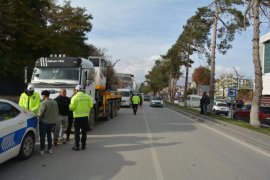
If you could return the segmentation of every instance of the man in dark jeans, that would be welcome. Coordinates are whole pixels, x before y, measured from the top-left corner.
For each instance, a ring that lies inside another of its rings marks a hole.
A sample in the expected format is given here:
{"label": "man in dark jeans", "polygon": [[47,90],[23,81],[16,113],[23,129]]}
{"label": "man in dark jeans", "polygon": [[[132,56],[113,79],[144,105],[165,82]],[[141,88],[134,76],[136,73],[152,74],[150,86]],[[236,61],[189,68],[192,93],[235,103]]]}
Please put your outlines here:
{"label": "man in dark jeans", "polygon": [[204,114],[203,111],[203,99],[201,97],[200,102],[200,114]]}
{"label": "man in dark jeans", "polygon": [[48,151],[51,155],[53,153],[52,148],[52,138],[51,133],[52,135],[52,130],[53,126],[57,123],[59,112],[57,102],[49,98],[50,92],[46,90],[43,90],[41,94],[43,99],[39,112],[39,120],[40,142],[40,155],[44,156],[45,142],[45,138],[47,134],[48,146]]}
{"label": "man in dark jeans", "polygon": [[136,115],[138,106],[140,102],[140,98],[136,92],[132,98],[132,103],[133,111],[134,115]]}
{"label": "man in dark jeans", "polygon": [[202,102],[203,110],[203,114],[206,115],[207,113],[207,108],[210,103],[210,99],[208,95],[207,95],[205,91],[202,96]]}
{"label": "man in dark jeans", "polygon": [[70,136],[73,123],[73,119],[74,121],[73,116],[73,114],[71,110],[68,115],[68,123],[66,133],[66,138],[65,143],[69,142],[70,140]]}

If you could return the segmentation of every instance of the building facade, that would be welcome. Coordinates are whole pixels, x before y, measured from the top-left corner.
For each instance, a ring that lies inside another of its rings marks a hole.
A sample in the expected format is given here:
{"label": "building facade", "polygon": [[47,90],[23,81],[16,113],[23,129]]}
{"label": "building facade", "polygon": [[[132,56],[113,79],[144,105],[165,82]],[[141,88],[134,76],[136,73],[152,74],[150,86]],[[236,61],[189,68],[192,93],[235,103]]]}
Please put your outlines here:
{"label": "building facade", "polygon": [[260,57],[262,66],[262,70],[263,76],[262,75],[263,81],[263,88],[262,95],[270,95],[270,33],[268,33],[260,37]]}

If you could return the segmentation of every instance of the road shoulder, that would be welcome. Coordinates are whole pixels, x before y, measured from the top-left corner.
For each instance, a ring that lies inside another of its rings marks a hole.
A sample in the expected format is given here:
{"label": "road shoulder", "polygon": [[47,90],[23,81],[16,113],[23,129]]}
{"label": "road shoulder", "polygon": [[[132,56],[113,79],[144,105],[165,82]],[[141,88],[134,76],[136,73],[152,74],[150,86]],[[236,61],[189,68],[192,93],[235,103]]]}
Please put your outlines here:
{"label": "road shoulder", "polygon": [[241,127],[230,124],[210,117],[192,112],[186,111],[182,109],[178,108],[168,105],[165,106],[170,109],[180,113],[200,123],[202,123],[212,128],[213,128],[217,129],[226,134],[241,140],[247,143],[258,147],[261,149],[266,151],[270,153],[270,136],[257,132]]}

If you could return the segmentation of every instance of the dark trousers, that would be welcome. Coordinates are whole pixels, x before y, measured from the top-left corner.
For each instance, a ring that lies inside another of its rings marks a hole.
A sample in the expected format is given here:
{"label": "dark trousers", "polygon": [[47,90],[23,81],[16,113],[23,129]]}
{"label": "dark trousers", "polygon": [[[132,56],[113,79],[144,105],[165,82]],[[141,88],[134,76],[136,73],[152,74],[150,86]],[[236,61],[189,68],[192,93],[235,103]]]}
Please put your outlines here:
{"label": "dark trousers", "polygon": [[82,146],[83,148],[86,144],[87,136],[87,131],[89,130],[88,117],[80,117],[78,118],[74,118],[75,135],[75,146],[79,148],[80,142],[80,129],[82,134],[81,141]]}
{"label": "dark trousers", "polygon": [[204,114],[203,109],[203,105],[201,103],[200,105],[200,114]]}
{"label": "dark trousers", "polygon": [[204,103],[203,104],[203,114],[207,115],[205,114],[207,114],[207,110],[208,104]]}
{"label": "dark trousers", "polygon": [[133,111],[134,115],[136,115],[138,107],[138,104],[133,104],[132,108],[133,106]]}
{"label": "dark trousers", "polygon": [[53,124],[49,124],[43,123],[41,120],[39,123],[40,142],[40,148],[42,152],[45,148],[45,138],[47,134],[48,147],[48,151],[50,149],[52,149],[52,130],[54,125]]}
{"label": "dark trousers", "polygon": [[73,120],[73,116],[69,116],[68,119],[68,123],[66,133],[66,138],[69,139],[71,132],[72,127],[74,119]]}

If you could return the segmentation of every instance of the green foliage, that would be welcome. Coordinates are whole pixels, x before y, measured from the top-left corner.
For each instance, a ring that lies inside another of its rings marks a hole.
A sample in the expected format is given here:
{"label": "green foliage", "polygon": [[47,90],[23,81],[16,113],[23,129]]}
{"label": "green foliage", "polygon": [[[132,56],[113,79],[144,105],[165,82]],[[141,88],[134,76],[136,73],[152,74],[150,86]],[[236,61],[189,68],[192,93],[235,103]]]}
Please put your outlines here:
{"label": "green foliage", "polygon": [[[218,4],[218,21],[222,24],[218,27],[217,32],[217,36],[220,41],[216,45],[219,52],[224,55],[228,50],[232,48],[232,45],[229,43],[232,42],[235,38],[235,33],[238,32],[245,30],[245,27],[249,25],[248,21],[245,22],[245,19],[243,14],[241,10],[239,10],[239,6],[243,6],[243,1],[241,0],[219,0],[214,2]],[[209,10],[211,10],[213,14],[215,12],[214,7],[213,10],[211,5]]]}
{"label": "green foliage", "polygon": [[55,0],[19,0],[21,1],[10,0],[0,1],[0,15],[1,19],[0,24],[0,64],[1,68],[0,75],[2,78],[7,77],[11,77],[18,78],[22,77],[24,66],[33,66],[36,59],[43,56],[48,56],[51,54],[65,54],[71,56],[77,56],[86,57],[90,55],[95,55],[100,54],[100,51],[92,45],[85,44],[86,37],[86,33],[90,32],[92,28],[91,20],[92,16],[86,13],[86,9],[77,7],[71,7],[70,2],[64,2],[63,5],[56,5]]}
{"label": "green foliage", "polygon": [[193,94],[196,94],[197,92],[196,88],[194,87],[190,88],[188,88],[187,91],[186,96]]}
{"label": "green foliage", "polygon": [[158,59],[157,61],[156,59],[155,65],[148,73],[145,77],[148,84],[150,90],[154,92],[154,94],[159,91],[168,86],[170,73],[168,70],[168,68],[170,65],[170,61],[169,61],[165,59]]}
{"label": "green foliage", "polygon": [[169,49],[167,54],[168,58],[172,60],[172,62],[178,66],[175,67],[178,67],[178,72],[180,66],[190,66],[194,62],[189,59],[189,56],[196,52],[197,54],[206,56],[207,60],[209,57],[209,52],[208,50],[210,46],[210,40],[208,37],[212,24],[212,20],[209,17],[213,16],[207,7],[202,7],[204,8],[198,8],[196,14],[188,19],[186,24],[183,28],[183,31],[178,38],[175,44]]}

